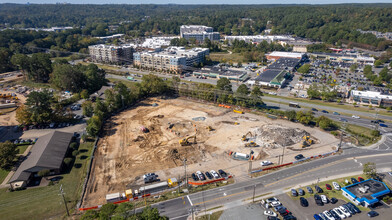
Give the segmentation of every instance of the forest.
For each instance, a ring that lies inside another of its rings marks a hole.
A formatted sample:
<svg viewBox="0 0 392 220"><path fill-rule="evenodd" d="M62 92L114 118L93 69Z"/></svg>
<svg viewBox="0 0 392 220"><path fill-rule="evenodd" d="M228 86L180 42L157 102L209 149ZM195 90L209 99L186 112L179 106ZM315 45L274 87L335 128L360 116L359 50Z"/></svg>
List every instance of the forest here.
<svg viewBox="0 0 392 220"><path fill-rule="evenodd" d="M122 33L134 36L144 36L164 34L178 35L180 26L184 24L200 24L210 26L224 35L249 35L260 34L267 28L272 28L272 33L279 34L293 34L297 36L330 43L352 42L369 45L382 50L387 46L384 39L377 39L373 34L361 34L357 29L385 32L392 32L392 4L351 4L329 5L203 5L82 5L60 4L41 5L35 4L26 5L16 4L1 4L0 9L0 26L18 28L38 27L69 26L80 28L82 35L102 36L111 33ZM113 25L119 25L113 29L109 27Z"/></svg>

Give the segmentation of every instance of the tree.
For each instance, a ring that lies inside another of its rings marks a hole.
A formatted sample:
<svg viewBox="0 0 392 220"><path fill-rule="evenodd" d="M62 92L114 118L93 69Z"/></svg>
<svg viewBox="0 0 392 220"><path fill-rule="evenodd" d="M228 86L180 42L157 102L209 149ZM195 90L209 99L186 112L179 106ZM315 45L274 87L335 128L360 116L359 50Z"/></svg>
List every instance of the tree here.
<svg viewBox="0 0 392 220"><path fill-rule="evenodd" d="M47 90L44 90L40 92L35 91L31 92L28 96L25 103L25 108L23 108L23 112L20 113L19 116L30 116L30 120L26 120L22 119L24 117L19 117L20 122L24 122L39 123L46 123L50 122L54 115L54 113L51 104L54 103L53 94Z"/></svg>
<svg viewBox="0 0 392 220"><path fill-rule="evenodd" d="M313 120L314 118L311 111L309 111L305 113L301 111L299 112L297 112L296 119L301 123L305 125L309 125Z"/></svg>
<svg viewBox="0 0 392 220"><path fill-rule="evenodd" d="M86 130L88 135L94 137L98 134L101 128L102 124L102 120L99 116L95 115L94 115L87 121L87 125Z"/></svg>
<svg viewBox="0 0 392 220"><path fill-rule="evenodd" d="M147 208L144 208L142 213L138 216L141 217L138 219L143 220L165 220L169 218L162 216L161 217L157 208L145 207Z"/></svg>
<svg viewBox="0 0 392 220"><path fill-rule="evenodd" d="M1 46L0 51L0 73L5 72L6 72L10 71L14 69L11 60L12 52L7 48L2 48Z"/></svg>
<svg viewBox="0 0 392 220"><path fill-rule="evenodd" d="M260 87L256 85L252 87L251 94L252 97L256 97L263 96L263 92L262 94Z"/></svg>
<svg viewBox="0 0 392 220"><path fill-rule="evenodd" d="M381 60L376 60L374 64L375 67L381 66L383 64Z"/></svg>
<svg viewBox="0 0 392 220"><path fill-rule="evenodd" d="M290 111L285 111L285 116L286 116L288 120L293 121L297 118L296 117L297 114L295 110L288 110Z"/></svg>
<svg viewBox="0 0 392 220"><path fill-rule="evenodd" d="M27 110L25 105L21 105L16 111L16 119L21 125L25 125L32 124L31 115L31 113Z"/></svg>
<svg viewBox="0 0 392 220"><path fill-rule="evenodd" d="M49 79L49 75L52 71L52 63L50 59L50 55L45 53L35 53L29 59L28 64L29 62L28 71L28 78L33 81L36 82L40 82L47 83Z"/></svg>
<svg viewBox="0 0 392 220"><path fill-rule="evenodd" d="M302 65L300 68L299 67L297 71L303 74L305 74L309 73L310 69L310 64L306 64Z"/></svg>
<svg viewBox="0 0 392 220"><path fill-rule="evenodd" d="M90 98L89 97L89 94L87 89L83 89L81 93L80 94L81 98L86 99Z"/></svg>
<svg viewBox="0 0 392 220"><path fill-rule="evenodd" d="M225 91L232 92L232 86L230 80L226 78L220 78L217 82L216 88L219 90Z"/></svg>
<svg viewBox="0 0 392 220"><path fill-rule="evenodd" d="M363 164L363 174L368 178L375 178L377 177L377 173L376 164L372 162L368 162L368 163Z"/></svg>
<svg viewBox="0 0 392 220"><path fill-rule="evenodd" d="M106 74L105 70L99 69L97 65L93 64L89 64L86 68L86 66L81 66L78 68L82 68L83 73L84 72L86 79L86 87L88 90L90 94L100 89L101 89L102 86L106 84L106 80L105 76Z"/></svg>
<svg viewBox="0 0 392 220"><path fill-rule="evenodd" d="M0 168L8 170L13 164L14 160L16 159L16 155L18 152L18 151L15 145L9 141L7 141L3 143L0 143Z"/></svg>
<svg viewBox="0 0 392 220"><path fill-rule="evenodd" d="M336 126L331 119L328 118L324 116L320 116L317 120L317 125L324 130L331 130L335 128L336 128Z"/></svg>
<svg viewBox="0 0 392 220"><path fill-rule="evenodd" d="M247 96L250 92L249 93L249 89L245 84L241 84L237 89L236 93L240 95L244 95Z"/></svg>
<svg viewBox="0 0 392 220"><path fill-rule="evenodd" d="M107 115L108 111L107 106L98 98L96 101L94 108L94 115L100 117L98 118L102 119Z"/></svg>
<svg viewBox="0 0 392 220"><path fill-rule="evenodd" d="M167 91L167 87L163 79L155 75L150 74L148 75L143 75L141 85L142 92L146 95L152 95L161 94Z"/></svg>
<svg viewBox="0 0 392 220"><path fill-rule="evenodd" d="M92 116L94 111L93 104L91 101L85 101L82 105L83 115L88 116L86 117L90 117Z"/></svg>
<svg viewBox="0 0 392 220"><path fill-rule="evenodd" d="M354 73L357 69L358 67L358 65L356 64L352 64L350 67L350 72Z"/></svg>
<svg viewBox="0 0 392 220"><path fill-rule="evenodd" d="M51 83L57 87L63 90L65 90L73 92L79 92L84 88L86 88L86 79L83 73L77 66L73 66L69 64L63 64L59 65L55 65L51 79Z"/></svg>
<svg viewBox="0 0 392 220"><path fill-rule="evenodd" d="M317 84L312 84L312 86L311 84L307 90L307 94L310 99L314 99L318 98L316 99L320 98L321 93L319 91L319 86L318 88Z"/></svg>
<svg viewBox="0 0 392 220"><path fill-rule="evenodd" d="M116 209L116 205L112 203L106 203L108 204L104 204L100 209L99 214L99 219L107 219L109 220L110 218L114 213Z"/></svg>

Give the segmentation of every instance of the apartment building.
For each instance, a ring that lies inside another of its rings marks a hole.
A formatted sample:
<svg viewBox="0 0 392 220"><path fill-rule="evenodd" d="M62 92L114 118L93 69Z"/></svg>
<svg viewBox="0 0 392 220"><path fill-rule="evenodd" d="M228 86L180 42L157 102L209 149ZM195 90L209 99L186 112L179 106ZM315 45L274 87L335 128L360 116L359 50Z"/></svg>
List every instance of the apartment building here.
<svg viewBox="0 0 392 220"><path fill-rule="evenodd" d="M213 32L213 28L211 27L204 26L200 25L182 25L180 28L180 34L181 38L184 38L188 40L192 38L194 38L199 42L204 42L204 40L208 38L209 40L214 41L218 41L220 40L220 36L219 32Z"/></svg>
<svg viewBox="0 0 392 220"><path fill-rule="evenodd" d="M109 45L100 44L98 45L94 45L87 47L89 48L89 52L91 57L94 62L98 62L116 64L128 64L132 63L133 56L134 50L135 52L134 46L130 45L123 45L119 46Z"/></svg>
<svg viewBox="0 0 392 220"><path fill-rule="evenodd" d="M157 52L140 52L134 53L133 57L134 61L134 65L141 68L158 70L159 71L165 71L177 73L182 73L188 65L190 67L196 64L204 62L205 56L209 54L209 48L195 48L188 50L182 47L170 47L165 50Z"/></svg>

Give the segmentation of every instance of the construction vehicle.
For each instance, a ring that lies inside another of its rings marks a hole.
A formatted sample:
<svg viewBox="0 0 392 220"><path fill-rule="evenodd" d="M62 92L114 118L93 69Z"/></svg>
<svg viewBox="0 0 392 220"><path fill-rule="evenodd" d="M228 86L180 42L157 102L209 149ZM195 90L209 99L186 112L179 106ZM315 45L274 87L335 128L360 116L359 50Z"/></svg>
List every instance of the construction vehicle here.
<svg viewBox="0 0 392 220"><path fill-rule="evenodd" d="M244 112L242 111L237 110L233 110L233 112L240 114L244 114Z"/></svg>
<svg viewBox="0 0 392 220"><path fill-rule="evenodd" d="M193 143L196 143L196 135L192 135L194 136L190 136L186 138L180 140L179 143L181 146L186 146L192 144L192 143L188 141L193 138L194 139Z"/></svg>
<svg viewBox="0 0 392 220"><path fill-rule="evenodd" d="M207 126L206 129L209 131L213 131L214 130L211 126Z"/></svg>
<svg viewBox="0 0 392 220"><path fill-rule="evenodd" d="M143 133L148 133L149 131L149 129L143 126L141 126L140 129Z"/></svg>
<svg viewBox="0 0 392 220"><path fill-rule="evenodd" d="M311 137L309 136L305 136L307 135L303 136L303 141L301 147L302 148L304 148L313 144L313 140L309 138Z"/></svg>
<svg viewBox="0 0 392 220"><path fill-rule="evenodd" d="M248 135L250 135L250 137L253 137L252 133L249 131L249 132L242 136L242 141L248 141L249 140Z"/></svg>
<svg viewBox="0 0 392 220"><path fill-rule="evenodd" d="M245 147L257 147L257 145L254 141L250 141L250 142L245 144Z"/></svg>
<svg viewBox="0 0 392 220"><path fill-rule="evenodd" d="M238 152L234 152L230 151L229 154L229 155L232 159L241 160L254 160L254 157L252 151L251 154L247 154Z"/></svg>

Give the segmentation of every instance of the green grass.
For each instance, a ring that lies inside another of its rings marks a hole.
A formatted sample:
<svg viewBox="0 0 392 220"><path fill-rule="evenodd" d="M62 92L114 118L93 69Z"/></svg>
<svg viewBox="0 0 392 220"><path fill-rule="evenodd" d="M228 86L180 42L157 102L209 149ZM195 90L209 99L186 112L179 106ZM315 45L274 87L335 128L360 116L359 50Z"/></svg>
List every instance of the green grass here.
<svg viewBox="0 0 392 220"><path fill-rule="evenodd" d="M201 216L196 219L201 220L218 220L222 214L223 213L223 209L222 211L218 211L211 214L211 216L209 216L209 214Z"/></svg>
<svg viewBox="0 0 392 220"><path fill-rule="evenodd" d="M9 171L2 169L0 169L0 185L2 183L7 176L9 172Z"/></svg>
<svg viewBox="0 0 392 220"><path fill-rule="evenodd" d="M17 146L18 154L23 154L30 145L19 145L21 146Z"/></svg>
<svg viewBox="0 0 392 220"><path fill-rule="evenodd" d="M342 105L337 104L339 103L329 102L325 102L321 100L312 100L300 98L288 97L282 96L270 95L265 93L264 95L267 96L294 101L302 102L310 104L315 104L319 105L326 106L343 109L348 110L354 110L356 111L369 113L376 114L376 112L375 110L364 107L353 107L353 105L344 104ZM389 116L392 116L392 113L387 112L386 110L382 109L379 108L378 114Z"/></svg>
<svg viewBox="0 0 392 220"><path fill-rule="evenodd" d="M381 139L381 135L377 137L372 135L372 129L367 128L360 126L351 124L347 124L346 127L346 131L356 138L357 142L358 140L358 145L363 146L370 145L377 142Z"/></svg>
<svg viewBox="0 0 392 220"><path fill-rule="evenodd" d="M213 52L215 53L210 53L210 55L209 55L212 61L214 61L221 62L223 58L224 59L228 62L230 61L235 63L240 62L244 62L245 59L244 56L239 53L234 53L230 54L225 52Z"/></svg>
<svg viewBox="0 0 392 220"><path fill-rule="evenodd" d="M333 197L337 198L337 199L349 202L347 198L342 195L342 191L340 190L334 190L332 183L332 182L336 182L342 187L346 186L345 185L345 179L349 180L351 184L351 179L352 177L357 179L359 175L354 175L356 176L350 176L343 178L339 178L337 179L320 182L317 184L308 185L311 186L314 192L316 191L315 190L314 186L317 185L323 190L323 193L316 193L317 194L322 195L326 195L329 199ZM314 194L311 194L307 193L306 186L300 187L305 191L305 195L301 197L313 199ZM365 212L370 211L370 209L362 206L357 206L360 210ZM291 196L291 192L287 192L288 196L294 200L299 200L300 197L293 197ZM325 184L330 184L332 188L332 190L327 190Z"/></svg>
<svg viewBox="0 0 392 220"><path fill-rule="evenodd" d="M32 188L20 191L11 192L7 192L7 189L0 189L0 212L2 216L7 216L7 219L35 219L62 218L65 214L65 209L60 196L58 195L60 185L62 183L69 210L73 212L75 206L80 198L83 180L85 178L87 166L88 165L93 144L92 139L90 141L80 145L79 150L85 151L77 156L74 164L81 164L80 168L73 167L69 173L61 175L64 178L56 184L51 186ZM87 158L80 158L83 156Z"/></svg>
<svg viewBox="0 0 392 220"><path fill-rule="evenodd" d="M108 78L109 81L116 84L120 82L127 86L128 87L133 88L137 82L133 81L130 81L124 78L123 80L120 79Z"/></svg>

